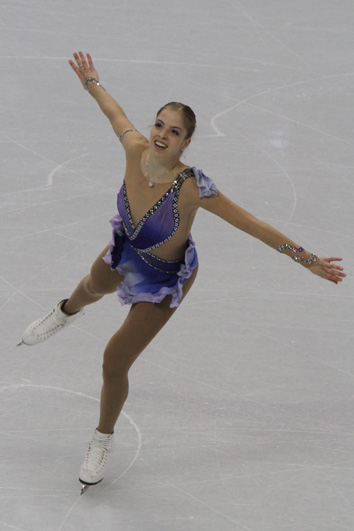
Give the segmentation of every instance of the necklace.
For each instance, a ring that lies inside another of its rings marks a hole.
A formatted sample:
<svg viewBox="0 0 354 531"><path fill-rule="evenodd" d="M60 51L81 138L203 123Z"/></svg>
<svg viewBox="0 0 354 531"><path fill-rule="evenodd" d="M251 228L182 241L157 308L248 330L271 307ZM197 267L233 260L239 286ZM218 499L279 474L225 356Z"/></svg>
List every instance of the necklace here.
<svg viewBox="0 0 354 531"><path fill-rule="evenodd" d="M151 180L150 175L150 170L149 166L150 158L150 154L149 154L146 161L146 173L145 177L146 177L148 181L148 185L153 188L155 184L165 184L171 181L161 182L155 182ZM175 166L169 170L166 171L159 177L160 179L164 177L164 176L168 177L167 176L170 172L171 171L176 168L177 164Z"/></svg>

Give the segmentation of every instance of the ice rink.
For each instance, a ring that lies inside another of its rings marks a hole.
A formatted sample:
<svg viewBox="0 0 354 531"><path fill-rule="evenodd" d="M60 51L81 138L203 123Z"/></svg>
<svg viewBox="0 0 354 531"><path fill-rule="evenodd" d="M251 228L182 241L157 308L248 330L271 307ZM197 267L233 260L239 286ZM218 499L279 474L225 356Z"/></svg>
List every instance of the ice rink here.
<svg viewBox="0 0 354 531"><path fill-rule="evenodd" d="M1 256L0 289L1 325L1 478L0 531L354 531L354 388L353 334L354 59L354 2L350 0L181 0L177 2L133 0L86 2L79 0L1 0L0 44L1 70ZM128 313L114 294L86 309L85 317L50 341L34 347L16 346L25 327L68 295L112 236L109 220L116 212L116 197L124 171L124 153L110 126L89 94L84 92L66 60L76 51L91 52L103 86L118 100L137 128L147 136L158 109L170 100L184 101L195 110L198 122L196 135L182 160L205 171L228 197L318 256L341 256L348 276L342 285L333 285L205 211L200 211L193 229L200 260L200 270L192 291L167 326L131 369L129 398L116 428L116 450L103 482L81 496L78 476L88 438L97 425L103 348Z"/></svg>

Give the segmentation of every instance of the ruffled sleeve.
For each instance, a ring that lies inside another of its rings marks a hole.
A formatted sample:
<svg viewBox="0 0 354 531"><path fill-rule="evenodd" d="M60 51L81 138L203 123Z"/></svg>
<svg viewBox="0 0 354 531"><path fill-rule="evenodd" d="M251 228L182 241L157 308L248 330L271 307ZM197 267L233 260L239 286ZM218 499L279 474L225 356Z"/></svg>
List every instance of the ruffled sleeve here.
<svg viewBox="0 0 354 531"><path fill-rule="evenodd" d="M208 177L204 174L202 170L198 170L197 168L193 167L192 169L196 179L199 192L199 198L210 197L217 197L217 189L215 184L212 179Z"/></svg>

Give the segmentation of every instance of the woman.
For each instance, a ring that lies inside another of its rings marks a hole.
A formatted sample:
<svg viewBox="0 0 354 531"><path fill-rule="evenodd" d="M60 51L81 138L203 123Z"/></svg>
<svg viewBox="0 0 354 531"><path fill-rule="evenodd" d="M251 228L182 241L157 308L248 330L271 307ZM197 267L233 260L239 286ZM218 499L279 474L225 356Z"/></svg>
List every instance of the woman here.
<svg viewBox="0 0 354 531"><path fill-rule="evenodd" d="M113 235L111 244L104 249L92 266L90 274L81 280L69 299L61 301L54 310L29 326L24 333L22 343L32 345L45 340L71 322L82 312L82 308L117 290L121 303L132 305L125 322L108 342L103 359L103 384L101 396L99 423L88 445L87 453L79 475L81 483L91 485L102 481L108 456L112 448L114 427L128 394L128 371L138 356L168 321L194 282L198 266L198 258L190 232L196 212L201 207L292 258L315 274L337 284L346 276L340 266L332 263L342 258L318 258L267 224L262 222L235 204L217 190L213 182L199 170L187 167L180 160L181 154L189 145L196 125L194 113L189 107L176 103L167 104L158 112L148 140L136 130L119 105L101 86L90 55L79 52L69 63L79 78L84 88L88 90L109 120L126 153L126 169L123 185L118 195L118 214L112 219Z"/></svg>

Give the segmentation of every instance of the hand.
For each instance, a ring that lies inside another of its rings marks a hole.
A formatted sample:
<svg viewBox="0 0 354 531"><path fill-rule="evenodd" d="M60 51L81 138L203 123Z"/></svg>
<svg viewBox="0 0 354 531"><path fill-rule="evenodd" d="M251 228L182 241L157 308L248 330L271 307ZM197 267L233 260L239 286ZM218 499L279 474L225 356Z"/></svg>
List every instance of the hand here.
<svg viewBox="0 0 354 531"><path fill-rule="evenodd" d="M81 52L73 54L76 63L71 60L68 61L70 65L73 69L79 78L85 90L87 90L86 81L89 78L93 78L99 81L98 73L94 67L93 62L91 56L87 52L86 56Z"/></svg>
<svg viewBox="0 0 354 531"><path fill-rule="evenodd" d="M330 258L326 257L318 257L316 262L315 262L308 267L311 271L313 273L336 284L342 281L347 275L343 272L343 268L336 264L330 263L336 261L341 261L343 258L333 257Z"/></svg>

